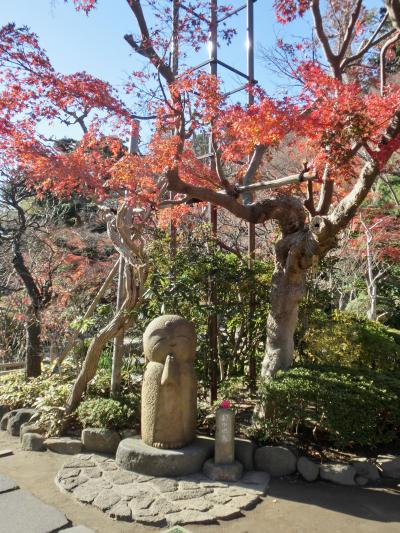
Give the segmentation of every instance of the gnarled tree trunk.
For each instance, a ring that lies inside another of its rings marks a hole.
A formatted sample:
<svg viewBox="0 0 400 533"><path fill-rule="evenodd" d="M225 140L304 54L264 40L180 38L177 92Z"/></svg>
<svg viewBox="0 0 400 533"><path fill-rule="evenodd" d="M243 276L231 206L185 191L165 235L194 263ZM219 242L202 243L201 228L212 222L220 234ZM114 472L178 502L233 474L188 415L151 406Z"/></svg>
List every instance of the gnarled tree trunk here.
<svg viewBox="0 0 400 533"><path fill-rule="evenodd" d="M313 255L315 251L315 242L308 227L283 237L275 246L275 270L272 278L271 307L267 322L267 335L266 352L262 365L261 376L266 379L273 377L279 369L286 369L292 366L294 346L294 333L297 326L298 314L298 306L306 291L305 285L307 269L311 266Z"/></svg>
<svg viewBox="0 0 400 533"><path fill-rule="evenodd" d="M148 270L146 253L144 247L143 229L151 211L143 214L140 222L133 223L133 211L124 204L119 208L116 216L109 210L105 209L108 233L121 258L120 264L124 264L124 299L121 306L113 318L93 339L90 345L81 370L75 382L66 407L66 415L70 414L76 409L80 402L88 384L95 375L102 351L106 343L120 334L131 323L131 312L141 301Z"/></svg>

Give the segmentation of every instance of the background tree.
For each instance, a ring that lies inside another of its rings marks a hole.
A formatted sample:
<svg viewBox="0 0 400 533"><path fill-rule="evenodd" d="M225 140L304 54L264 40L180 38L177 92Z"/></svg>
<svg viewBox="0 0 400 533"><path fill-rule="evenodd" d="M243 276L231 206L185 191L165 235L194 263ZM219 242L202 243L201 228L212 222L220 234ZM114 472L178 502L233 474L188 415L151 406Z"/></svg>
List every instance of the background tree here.
<svg viewBox="0 0 400 533"><path fill-rule="evenodd" d="M48 222L48 213L40 212L34 202L34 192L28 189L23 175L5 174L3 169L0 187L0 243L5 259L9 256L13 268L23 286L27 299L24 315L26 338L24 353L26 365L26 376L33 377L40 375L42 350L41 345L41 314L51 301L53 294L53 281L54 273L58 266L54 250L46 237L46 226ZM30 253L36 253L32 245L39 243L46 248L47 261L42 263L38 269L33 260L27 258L28 248L28 242L30 246ZM8 289L12 283L8 275Z"/></svg>

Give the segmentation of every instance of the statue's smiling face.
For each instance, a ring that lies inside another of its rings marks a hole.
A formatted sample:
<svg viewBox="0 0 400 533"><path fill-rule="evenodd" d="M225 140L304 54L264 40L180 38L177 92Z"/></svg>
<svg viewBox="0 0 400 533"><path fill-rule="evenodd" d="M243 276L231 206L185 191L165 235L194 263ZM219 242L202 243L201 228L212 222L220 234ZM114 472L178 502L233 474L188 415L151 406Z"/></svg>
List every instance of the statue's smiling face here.
<svg viewBox="0 0 400 533"><path fill-rule="evenodd" d="M147 360L164 363L168 354L173 354L178 362L193 361L195 357L195 350L196 344L194 331L192 325L184 320L178 321L167 321L163 324L157 324L154 329L148 328L145 333L144 338L144 351Z"/></svg>

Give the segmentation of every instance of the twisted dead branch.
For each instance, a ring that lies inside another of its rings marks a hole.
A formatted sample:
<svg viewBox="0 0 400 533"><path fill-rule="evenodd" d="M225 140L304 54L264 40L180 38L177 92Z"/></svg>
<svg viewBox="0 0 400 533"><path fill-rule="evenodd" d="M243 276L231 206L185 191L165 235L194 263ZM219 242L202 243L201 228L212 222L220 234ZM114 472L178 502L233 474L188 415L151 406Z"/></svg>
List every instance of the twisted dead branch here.
<svg viewBox="0 0 400 533"><path fill-rule="evenodd" d="M75 382L66 406L66 415L71 414L78 406L89 382L94 378L102 351L106 343L128 327L132 319L132 311L141 303L148 272L148 263L145 249L144 228L150 214L150 210L137 212L124 203L119 208L116 214L107 208L102 208L105 214L108 234L114 246L124 261L124 273L125 297L123 302L110 322L92 339L80 372Z"/></svg>

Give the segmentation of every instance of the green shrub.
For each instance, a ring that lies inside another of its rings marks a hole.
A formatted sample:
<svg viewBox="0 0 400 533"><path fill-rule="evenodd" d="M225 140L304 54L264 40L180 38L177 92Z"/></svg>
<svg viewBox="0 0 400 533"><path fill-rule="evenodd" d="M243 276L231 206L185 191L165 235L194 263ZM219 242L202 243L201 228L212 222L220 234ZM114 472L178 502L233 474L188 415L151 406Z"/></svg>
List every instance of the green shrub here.
<svg viewBox="0 0 400 533"><path fill-rule="evenodd" d="M97 398L95 399L88 399L82 402L76 411L77 417L83 427L97 427L111 429L120 429L129 426L133 419L134 415L134 410L117 400L102 398Z"/></svg>
<svg viewBox="0 0 400 533"><path fill-rule="evenodd" d="M219 359L227 377L241 376L247 370L250 355L254 355L259 366L263 356L265 336L265 325L269 307L268 296L273 268L273 263L265 261L254 261L253 276L249 269L247 258L222 250L208 239L208 227L198 226L186 235L180 234L176 253L171 261L170 244L162 234L154 241L149 255L151 266L145 294L145 302L136 314L133 337L141 338L145 327L154 318L164 313L177 313L192 321L195 326L197 335L197 349L196 368L200 382L207 388L210 378L208 320L211 309L218 315L218 337ZM211 272L215 275L217 291L217 305L212 309L209 300L209 276ZM250 294L253 289L256 304L249 321ZM139 344L136 357L142 356Z"/></svg>
<svg viewBox="0 0 400 533"><path fill-rule="evenodd" d="M48 387L42 389L41 394L32 405L39 410L38 424L45 430L48 435L60 435L66 420L65 409L67 400L71 392L72 387L72 383L58 383L56 384L52 384Z"/></svg>
<svg viewBox="0 0 400 533"><path fill-rule="evenodd" d="M45 366L41 375L35 378L25 379L24 370L12 372L0 377L0 403L8 406L12 409L27 407L33 407L38 398L46 394L46 391L53 390L62 385L71 384L75 376L76 372L75 366L67 361L63 363L61 374L53 374L51 368Z"/></svg>
<svg viewBox="0 0 400 533"><path fill-rule="evenodd" d="M10 409L14 409L26 407L33 407L40 411L35 421L50 435L56 435L60 432L65 416L65 408L66 402L71 390L76 371L74 365L67 361L63 365L61 374L53 374L50 367L44 367L42 374L35 378L26 379L23 370L4 375L0 380L0 404L7 405Z"/></svg>
<svg viewBox="0 0 400 533"><path fill-rule="evenodd" d="M385 372L400 372L400 348L387 327L377 322L355 316L346 312L334 311L330 316L318 310L310 315L308 328L298 346L301 360L307 362L338 365L363 369L368 369Z"/></svg>
<svg viewBox="0 0 400 533"><path fill-rule="evenodd" d="M261 402L265 410L265 415L253 431L253 435L261 442L286 440L289 436L304 444L316 443L333 445L343 449L358 446L374 446L395 441L400 436L400 379L382 374L366 371L362 372L340 367L309 366L292 368L288 371L278 373L275 379L262 385L260 389Z"/></svg>

